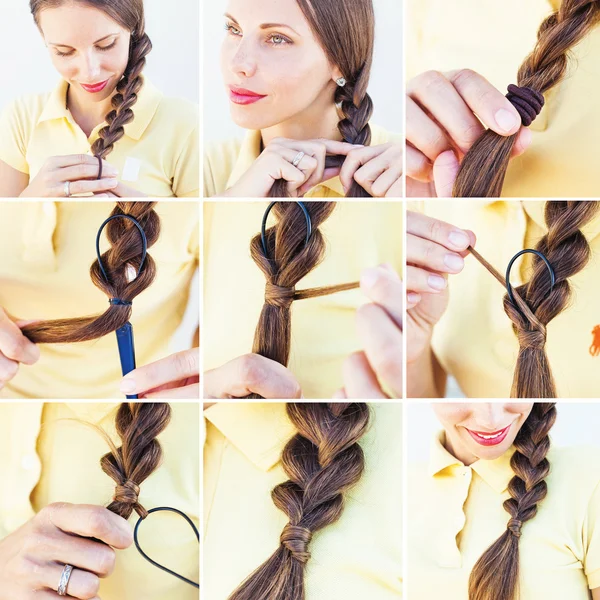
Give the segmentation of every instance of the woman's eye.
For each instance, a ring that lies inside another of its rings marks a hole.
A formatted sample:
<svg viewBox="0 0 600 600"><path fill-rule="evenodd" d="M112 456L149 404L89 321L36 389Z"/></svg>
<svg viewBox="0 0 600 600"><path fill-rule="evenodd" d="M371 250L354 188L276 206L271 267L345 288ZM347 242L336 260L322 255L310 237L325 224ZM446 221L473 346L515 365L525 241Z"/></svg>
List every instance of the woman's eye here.
<svg viewBox="0 0 600 600"><path fill-rule="evenodd" d="M275 45L273 46L284 45L292 42L291 41L291 40L279 34L272 34L269 39L271 44Z"/></svg>
<svg viewBox="0 0 600 600"><path fill-rule="evenodd" d="M117 39L110 44L110 45L102 47L98 46L97 47L98 50L101 51L107 51L115 47L117 42Z"/></svg>
<svg viewBox="0 0 600 600"><path fill-rule="evenodd" d="M241 36L241 32L237 27L230 23L226 23L224 27L226 31L235 36Z"/></svg>
<svg viewBox="0 0 600 600"><path fill-rule="evenodd" d="M61 52L60 50L56 49L55 51L57 56L64 57L72 56L74 53L74 51L73 50L65 52Z"/></svg>

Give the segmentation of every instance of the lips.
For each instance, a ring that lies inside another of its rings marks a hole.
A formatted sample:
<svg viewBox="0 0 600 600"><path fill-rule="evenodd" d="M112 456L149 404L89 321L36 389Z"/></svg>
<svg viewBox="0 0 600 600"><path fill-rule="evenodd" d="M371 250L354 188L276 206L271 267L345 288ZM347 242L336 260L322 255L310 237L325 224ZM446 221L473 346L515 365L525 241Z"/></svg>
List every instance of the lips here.
<svg viewBox="0 0 600 600"><path fill-rule="evenodd" d="M105 81L98 83L89 85L87 84L80 83L81 87L86 91L90 93L97 93L103 90L107 85L109 80L105 80Z"/></svg>
<svg viewBox="0 0 600 600"><path fill-rule="evenodd" d="M467 429L468 432L474 440L478 443L483 446L494 446L498 445L504 441L508 434L510 430L512 424L503 429L493 432L483 432L475 431Z"/></svg>
<svg viewBox="0 0 600 600"><path fill-rule="evenodd" d="M230 100L235 104L244 105L253 104L261 100L266 97L266 95L262 95L247 89L241 88L234 86L229 87L230 96Z"/></svg>

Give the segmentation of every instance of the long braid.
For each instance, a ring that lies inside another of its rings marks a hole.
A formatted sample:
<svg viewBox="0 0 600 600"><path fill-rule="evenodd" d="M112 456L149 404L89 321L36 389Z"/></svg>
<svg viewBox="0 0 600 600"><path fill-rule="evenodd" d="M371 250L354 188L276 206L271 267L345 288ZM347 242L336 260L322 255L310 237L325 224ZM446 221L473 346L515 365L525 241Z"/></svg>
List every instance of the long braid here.
<svg viewBox="0 0 600 600"><path fill-rule="evenodd" d="M130 282L132 271L138 272L142 257L142 243L140 234L135 225L126 219L114 219L108 223L105 231L111 246L101 257L108 276L108 281L104 278L97 259L91 266L90 275L94 284L110 298L117 298L131 303L137 296L151 285L156 275L156 264L149 253L139 274ZM24 335L34 343L65 343L86 341L96 339L108 334L123 326L131 318L132 306L111 304L103 314L95 316L37 322L26 326L22 330ZM111 215L129 215L137 220L146 234L148 249L157 241L160 233L160 219L154 209L156 202L128 202L118 201Z"/></svg>
<svg viewBox="0 0 600 600"><path fill-rule="evenodd" d="M116 487L113 500L106 508L128 520L134 509L143 519L148 515L147 511L139 502L140 486L162 463L162 449L156 437L169 425L171 414L171 406L165 403L122 403L119 408L116 419L116 428L121 441L121 447L117 447L113 444L110 452L101 458L101 466L104 472L116 482Z"/></svg>
<svg viewBox="0 0 600 600"><path fill-rule="evenodd" d="M569 51L584 37L597 22L600 16L600 3L596 0L562 0L559 9L547 18L539 28L536 46L520 67L517 79L518 86L531 88L534 92L542 95L555 86L563 79L567 71ZM462 162L454 185L453 197L500 197L512 150L518 134L507 137L498 134L488 129L475 143L467 153ZM530 124L526 119L524 125Z"/></svg>
<svg viewBox="0 0 600 600"><path fill-rule="evenodd" d="M107 125L100 130L99 137L92 146L92 153L103 159L113 150L114 146L125 134L124 126L133 121L134 115L132 108L137 101L139 93L144 83L143 78L141 74L146 64L146 57L152 49L152 44L147 34L143 32L143 22L140 27L142 32L133 31L131 41L130 58L122 79L117 85L116 92L111 101L113 109L105 118Z"/></svg>
<svg viewBox="0 0 600 600"><path fill-rule="evenodd" d="M344 494L360 480L364 470L364 455L359 442L368 429L369 411L367 404L355 403L292 403L287 405L288 416L298 432L286 445L281 460L288 480L274 488L272 495L273 502L290 520L281 533L279 548L231 594L228 600L305 600L304 578L305 566L310 559L309 543L316 532L336 522L341 516L344 506Z"/></svg>
<svg viewBox="0 0 600 600"><path fill-rule="evenodd" d="M469 600L514 600L518 597L519 575L519 542L524 524L534 518L537 513L539 505L547 496L547 485L545 480L551 468L547 457L550 446L549 433L556 421L556 408L554 403L535 403L530 415L519 432L514 443L516 450L511 459L511 467L515 475L508 484L509 499L504 502L503 506L510 516L506 531L484 552L475 565L471 573L469 583Z"/></svg>

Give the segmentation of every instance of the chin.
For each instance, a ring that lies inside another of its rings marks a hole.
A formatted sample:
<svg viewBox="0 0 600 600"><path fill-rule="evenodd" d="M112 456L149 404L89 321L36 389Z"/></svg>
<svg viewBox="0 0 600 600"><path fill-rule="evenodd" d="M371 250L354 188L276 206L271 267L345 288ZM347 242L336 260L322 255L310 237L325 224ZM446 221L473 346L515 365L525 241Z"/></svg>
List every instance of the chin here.
<svg viewBox="0 0 600 600"><path fill-rule="evenodd" d="M230 102L230 114L233 121L239 127L250 130L263 130L278 124L281 121L268 117L265 113L267 112L263 108L259 109L256 106L250 105L243 106Z"/></svg>

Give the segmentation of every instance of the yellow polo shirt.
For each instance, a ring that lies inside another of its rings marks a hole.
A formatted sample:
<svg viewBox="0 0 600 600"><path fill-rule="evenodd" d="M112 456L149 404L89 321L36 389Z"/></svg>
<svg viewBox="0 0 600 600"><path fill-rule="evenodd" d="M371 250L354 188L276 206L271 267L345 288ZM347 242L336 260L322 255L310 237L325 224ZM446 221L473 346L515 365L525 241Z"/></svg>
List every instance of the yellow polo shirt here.
<svg viewBox="0 0 600 600"><path fill-rule="evenodd" d="M463 272L449 277L450 300L448 309L434 330L433 349L446 372L454 376L467 397L509 397L519 346L510 321L503 309L504 288L473 256L467 256ZM597 301L600 276L600 212L583 230L592 250L592 258L585 268L569 280L573 291L570 305L548 324L546 350L560 397L575 398L590 398L599 396L597 375L600 357L591 355L590 348L596 336L591 332L600 322ZM477 239L476 249L503 275L512 256L524 248L532 248L547 231L544 220L545 200L503 201L454 200L449 202L431 201L409 203L409 208L422 208L427 215L475 232ZM518 259L511 272L511 284L516 287L529 279L532 254Z"/></svg>
<svg viewBox="0 0 600 600"><path fill-rule="evenodd" d="M207 429L204 450L203 588L206 599L226 600L231 592L257 567L277 549L281 532L287 521L285 514L277 509L271 499L271 489L287 479L280 462L282 448L295 433L282 403L219 403L204 411ZM345 496L344 510L339 520L315 533L309 547L311 558L306 567L306 600L389 600L402 598L402 407L398 404L371 404L371 425L360 444L365 454L366 466L363 477Z"/></svg>
<svg viewBox="0 0 600 600"><path fill-rule="evenodd" d="M125 134L107 157L107 161L119 170L119 180L151 197L199 197L199 115L197 106L186 100L166 97L146 79L133 108L134 120L125 126ZM10 104L0 115L0 159L15 169L29 175L32 180L49 157L62 155L91 154L91 148L105 122L97 126L88 138L73 118L66 104L68 83L63 79L51 93L21 97Z"/></svg>
<svg viewBox="0 0 600 600"><path fill-rule="evenodd" d="M429 464L409 464L407 500L407 574L408 596L413 600L429 600L442 597L451 600L468 600L468 578L475 563L483 553L505 530L510 517L501 504L509 497L507 486L513 475L510 462L514 449L493 461L480 460L466 467L444 448L445 436L443 432L436 436L432 446ZM520 560L520 600L590 600L590 589L600 588L600 450L596 447L564 448L551 447L549 454L550 473L546 479L549 494L539 505L537 516L523 525L519 546Z"/></svg>
<svg viewBox="0 0 600 600"><path fill-rule="evenodd" d="M115 483L101 471L100 458L110 450L102 436L87 424L97 425L106 431L116 444L119 440L114 424L118 404L52 403L2 403L0 407L0 477L3 483L0 499L0 539L14 531L50 503L61 502L106 506L114 495ZM197 404L173 403L171 423L158 437L163 449L163 463L141 486L140 502L147 509L168 505L185 513L199 526L200 497L198 440L200 415ZM99 595L105 600L191 600L200 598L197 590L149 564L133 545L125 551L117 551L116 569L109 578L102 580ZM198 583L199 546L193 531L183 519L173 514L160 512L151 514L140 526L139 537L142 548L150 557ZM133 528L138 518L135 512L129 521Z"/></svg>
<svg viewBox="0 0 600 600"><path fill-rule="evenodd" d="M462 68L470 68L483 75L504 94L509 83L516 83L517 72L524 59L533 50L539 25L560 4L560 0L457 0L451 3L441 0L407 0L407 32L406 52L407 76L411 78L428 70L447 71ZM596 168L595 153L600 132L600 120L594 100L600 91L600 28L596 28L570 52L568 72L560 84L547 93L545 107L530 128L533 133L533 144L523 155L511 161L503 191L505 197L598 197L600 188L600 171Z"/></svg>
<svg viewBox="0 0 600 600"><path fill-rule="evenodd" d="M247 131L243 139L233 139L225 141L212 143L206 147L204 159L204 197L210 197L222 195L229 188L234 185L251 166L261 153L262 136L260 131ZM339 177L335 177L309 190L304 197L325 198L337 198L346 196ZM378 126L371 124L372 137L371 146L381 145L390 142L401 144L404 139L399 135L390 133Z"/></svg>
<svg viewBox="0 0 600 600"><path fill-rule="evenodd" d="M260 229L267 202L206 202L204 206L204 318L203 323L204 369L215 368L239 356L251 352L254 333L264 301L265 277L250 257L250 240ZM402 269L402 237L403 207L400 203L370 201L363 202L339 202L332 214L320 228L326 241L326 256L324 261L299 282L297 290L358 281L363 270L388 261L401 273ZM342 386L342 363L348 355L362 348L356 332L355 319L356 309L368 300L359 290L350 290L318 298L295 301L292 306L292 341L289 367L300 382L305 398L328 398Z"/></svg>
<svg viewBox="0 0 600 600"><path fill-rule="evenodd" d="M115 204L111 202L39 202L9 201L0 203L0 306L14 317L27 320L65 318L101 314L108 306L108 299L91 281L88 270L96 257L95 238L100 225L110 214ZM156 210L161 220L161 234L158 241L149 251L157 265L157 276L154 283L134 300L132 322L134 329L137 364L141 366L167 356L171 338L181 323L187 305L192 277L198 266L199 242L199 215L197 204L165 201L157 203ZM40 344L41 358L34 366L21 365L19 373L0 393L0 398L124 398L118 389L121 373L116 337L112 334L95 341L72 344ZM101 251L108 249L108 241L102 236Z"/></svg>

